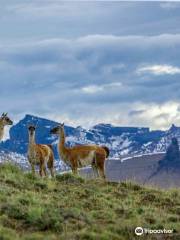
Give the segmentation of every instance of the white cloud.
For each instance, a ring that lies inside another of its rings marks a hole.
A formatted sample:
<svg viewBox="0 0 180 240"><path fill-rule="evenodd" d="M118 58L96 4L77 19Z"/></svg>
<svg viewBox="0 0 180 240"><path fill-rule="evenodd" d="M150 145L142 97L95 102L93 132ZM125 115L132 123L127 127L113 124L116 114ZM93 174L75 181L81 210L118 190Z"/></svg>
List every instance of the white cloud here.
<svg viewBox="0 0 180 240"><path fill-rule="evenodd" d="M109 90L114 88L121 87L122 85L122 83L118 82L114 82L116 83L112 83L100 85L92 85L86 86L81 89L84 93L93 94L97 93L98 92L104 91L105 90Z"/></svg>
<svg viewBox="0 0 180 240"><path fill-rule="evenodd" d="M7 43L0 48L1 57L0 68L0 74L2 79L0 92L2 100L0 104L1 110L4 106L4 102L6 102L6 110L13 114L13 118L18 114L27 112L43 116L55 116L54 119L64 120L68 123L83 125L92 124L100 122L107 122L119 125L140 126L150 126L153 128L167 128L171 120L175 122L179 118L173 117L172 113L167 112L159 106L173 100L179 102L179 94L177 90L179 87L179 75L178 60L176 57L180 52L180 34L169 35L141 36L91 35L79 38L65 39L62 38L27 41L21 44L18 42L11 45ZM156 63L165 63L160 65L144 65L153 61ZM146 72L154 74L148 78L142 73ZM128 115L129 111L136 111L137 114ZM177 113L176 109L173 108L173 113ZM136 74L138 68L140 75ZM166 64L173 61L172 65ZM136 104L138 100L140 104Z"/></svg>
<svg viewBox="0 0 180 240"><path fill-rule="evenodd" d="M151 127L152 130L160 129L163 130L168 129L173 123L179 126L180 118L180 112L179 110L180 106L179 102L171 101L160 104L150 103L134 102L130 104L124 103L119 103L111 105L112 104L106 105L102 104L100 108L97 104L93 105L89 104L88 106L82 103L80 109L77 113L78 117L72 118L75 113L74 111L69 114L52 115L54 116L50 118L61 122L63 121L74 126L82 125L86 127L92 126L101 122L113 124L119 126L128 126L147 127ZM129 116L129 112L134 110L139 111L139 114Z"/></svg>
<svg viewBox="0 0 180 240"><path fill-rule="evenodd" d="M22 117L26 112L48 117L52 115L54 119L68 123L81 125L107 122L122 125L150 126L154 128L163 128L168 127L170 121L177 123L179 114L175 105L180 101L180 95L177 90L180 86L179 75L180 71L179 67L180 43L179 11L177 3L152 3L148 4L144 2L98 2L56 1L48 0L44 1L38 0L15 0L11 1L4 1L0 9L0 27L1 31L0 52L0 69L1 83L0 94L1 98L0 109L11 112L13 118ZM168 104L173 99L174 103ZM129 111L135 114L129 115Z"/></svg>
<svg viewBox="0 0 180 240"><path fill-rule="evenodd" d="M94 85L90 85L90 86L83 87L82 90L84 92L89 94L93 94L98 92L103 91L103 87L101 86Z"/></svg>
<svg viewBox="0 0 180 240"><path fill-rule="evenodd" d="M160 129L164 130L169 128L170 127L172 123L179 125L180 119L180 114L179 109L180 105L178 102L174 101L167 101L169 102L161 103L162 104L154 103L144 103L140 102L132 105L132 109L136 109L137 114L133 115L131 114L129 119L132 119L128 121L134 122L138 127L139 123L140 123L145 126L151 126L152 129Z"/></svg>
<svg viewBox="0 0 180 240"><path fill-rule="evenodd" d="M148 73L156 75L160 75L169 74L169 75L180 74L180 67L173 66L169 65L149 65L151 66L147 66L138 68L136 72L139 74L146 73Z"/></svg>

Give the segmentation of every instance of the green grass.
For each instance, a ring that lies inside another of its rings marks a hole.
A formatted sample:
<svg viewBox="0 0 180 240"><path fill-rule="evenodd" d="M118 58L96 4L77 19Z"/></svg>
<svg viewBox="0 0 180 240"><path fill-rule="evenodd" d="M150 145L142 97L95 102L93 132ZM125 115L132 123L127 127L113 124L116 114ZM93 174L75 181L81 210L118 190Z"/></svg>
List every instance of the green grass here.
<svg viewBox="0 0 180 240"><path fill-rule="evenodd" d="M129 182L117 183L106 183L99 180L86 180L79 177L76 177L71 174L58 175L55 179L41 179L38 177L34 177L29 173L24 173L16 166L6 164L0 166L0 240L54 240L58 239L63 240L71 239L79 240L83 239L92 240L120 240L141 239L135 235L134 232L135 227L140 226L153 229L165 228L168 229L174 229L175 234L169 239L177 239L180 228L180 191L176 190L162 191L155 189L146 188ZM149 235L140 238L142 239L157 239L157 235Z"/></svg>

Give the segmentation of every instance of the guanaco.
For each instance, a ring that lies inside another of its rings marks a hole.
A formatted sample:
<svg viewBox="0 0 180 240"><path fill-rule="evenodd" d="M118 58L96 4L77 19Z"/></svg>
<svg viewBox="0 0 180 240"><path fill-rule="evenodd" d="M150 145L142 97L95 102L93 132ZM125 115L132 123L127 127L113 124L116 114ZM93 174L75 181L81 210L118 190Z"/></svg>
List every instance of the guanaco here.
<svg viewBox="0 0 180 240"><path fill-rule="evenodd" d="M4 134L4 130L5 126L10 125L14 124L13 123L13 122L7 115L7 113L3 113L0 118L0 142L3 138Z"/></svg>
<svg viewBox="0 0 180 240"><path fill-rule="evenodd" d="M109 150L108 148L104 146L92 145L79 145L72 147L66 147L65 144L65 136L64 123L52 128L50 132L52 134L60 135L59 136L59 141L58 148L60 157L65 163L71 167L73 173L77 175L77 169L89 165L91 165L94 171L103 178L105 179L105 161L106 159L109 155Z"/></svg>
<svg viewBox="0 0 180 240"><path fill-rule="evenodd" d="M46 165L50 171L52 178L54 175L54 156L53 152L52 147L51 145L40 144L36 144L35 139L35 133L36 127L32 125L28 127L29 138L28 151L28 160L31 165L32 173L35 174L35 166L38 165L39 167L39 173L42 178L43 175L47 176Z"/></svg>

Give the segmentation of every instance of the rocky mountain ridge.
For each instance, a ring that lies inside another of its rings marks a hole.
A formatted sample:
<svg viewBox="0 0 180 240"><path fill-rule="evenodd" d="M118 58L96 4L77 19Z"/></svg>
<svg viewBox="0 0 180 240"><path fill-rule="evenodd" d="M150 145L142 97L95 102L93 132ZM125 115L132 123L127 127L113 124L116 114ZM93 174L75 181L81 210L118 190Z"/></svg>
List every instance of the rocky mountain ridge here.
<svg viewBox="0 0 180 240"><path fill-rule="evenodd" d="M180 144L180 127L177 127L173 124L170 129L166 131L159 131L161 130L152 131L148 128L130 127L124 127L114 126L110 124L98 124L89 129L86 129L79 126L75 128L74 127L65 125L65 131L67 136L66 141L68 146L72 146L78 144L92 144L105 145L109 147L110 151L110 158L117 159L123 158L131 155L148 154L160 152L165 152L168 146L171 141L172 137L176 137ZM43 143L52 144L55 152L56 159L58 159L57 145L58 137L50 135L50 129L58 124L58 123L50 120L27 114L23 119L18 122L18 123L11 127L9 134L10 138L0 144L0 151L4 153L2 154L9 153L19 154L25 157L27 152L28 142L28 135L27 128L28 124L33 124L37 125L36 138L37 143Z"/></svg>

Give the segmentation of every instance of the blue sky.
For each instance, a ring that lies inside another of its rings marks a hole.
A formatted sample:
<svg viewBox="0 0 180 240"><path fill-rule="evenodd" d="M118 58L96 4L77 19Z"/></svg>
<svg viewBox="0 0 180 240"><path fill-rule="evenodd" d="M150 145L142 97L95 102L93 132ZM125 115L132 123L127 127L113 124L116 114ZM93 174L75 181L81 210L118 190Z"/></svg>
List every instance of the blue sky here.
<svg viewBox="0 0 180 240"><path fill-rule="evenodd" d="M153 129L167 129L172 122L180 126L180 33L180 3L175 2L81 2L44 1L0 0L0 86L0 111L8 111L11 116L18 121L26 113L30 113L64 122L68 124L87 126L102 122L126 126L149 126Z"/></svg>

